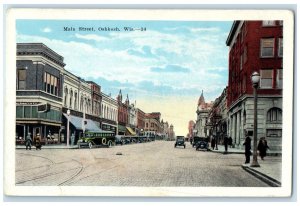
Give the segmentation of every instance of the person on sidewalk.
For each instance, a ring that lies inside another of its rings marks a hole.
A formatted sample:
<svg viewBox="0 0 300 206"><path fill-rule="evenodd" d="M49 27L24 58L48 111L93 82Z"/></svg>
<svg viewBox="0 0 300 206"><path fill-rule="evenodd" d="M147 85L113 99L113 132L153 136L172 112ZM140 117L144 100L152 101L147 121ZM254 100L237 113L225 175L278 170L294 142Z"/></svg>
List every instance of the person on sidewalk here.
<svg viewBox="0 0 300 206"><path fill-rule="evenodd" d="M261 160L264 160L264 157L266 156L266 152L268 148L269 150L269 146L267 144L267 140L266 142L265 137L261 137L259 141L257 149L258 149L260 157L261 157Z"/></svg>
<svg viewBox="0 0 300 206"><path fill-rule="evenodd" d="M215 138L216 137L212 136L211 145L211 146L214 151L215 147Z"/></svg>
<svg viewBox="0 0 300 206"><path fill-rule="evenodd" d="M31 133L28 133L28 136L27 134L25 142L26 150L29 148L29 150L31 150L32 142Z"/></svg>
<svg viewBox="0 0 300 206"><path fill-rule="evenodd" d="M229 136L228 140L228 144L230 147L231 149L232 147L232 143L233 141L231 136Z"/></svg>
<svg viewBox="0 0 300 206"><path fill-rule="evenodd" d="M251 147L251 138L247 135L245 139L245 142L243 144L245 147L245 158L246 156L245 164L246 164L250 163Z"/></svg>
<svg viewBox="0 0 300 206"><path fill-rule="evenodd" d="M224 154L227 154L228 148L228 139L227 135L224 135L224 145L225 149Z"/></svg>

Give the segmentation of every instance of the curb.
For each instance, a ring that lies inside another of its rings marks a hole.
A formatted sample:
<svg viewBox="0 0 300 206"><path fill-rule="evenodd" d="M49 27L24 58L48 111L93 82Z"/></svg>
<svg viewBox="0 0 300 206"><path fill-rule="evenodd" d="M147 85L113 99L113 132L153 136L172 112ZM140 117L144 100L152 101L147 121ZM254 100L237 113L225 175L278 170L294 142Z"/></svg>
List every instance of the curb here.
<svg viewBox="0 0 300 206"><path fill-rule="evenodd" d="M245 154L245 152L243 151L227 151L226 155L227 154ZM282 156L282 153L278 152L273 152L275 153L267 153L267 156L278 156L278 157ZM222 150L209 150L212 152L216 153L220 153L224 154L226 153Z"/></svg>
<svg viewBox="0 0 300 206"><path fill-rule="evenodd" d="M266 175L248 166L242 165L242 168L246 171L254 176L264 182L270 186L275 187L281 187L281 182L278 181L274 179L273 178Z"/></svg>

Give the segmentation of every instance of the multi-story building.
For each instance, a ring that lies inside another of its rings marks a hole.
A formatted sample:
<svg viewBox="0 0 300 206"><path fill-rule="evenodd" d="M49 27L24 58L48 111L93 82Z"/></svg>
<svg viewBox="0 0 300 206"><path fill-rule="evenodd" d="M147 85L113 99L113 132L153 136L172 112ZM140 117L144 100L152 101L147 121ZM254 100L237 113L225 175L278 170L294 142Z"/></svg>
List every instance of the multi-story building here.
<svg viewBox="0 0 300 206"><path fill-rule="evenodd" d="M96 83L92 81L87 81L91 88L91 114L95 116L100 117L101 113L101 86Z"/></svg>
<svg viewBox="0 0 300 206"><path fill-rule="evenodd" d="M121 135L125 135L127 130L126 126L128 125L128 113L129 99L127 98L124 104L122 101L123 97L122 95L122 91L120 89L118 96L117 95L118 109L118 134Z"/></svg>
<svg viewBox="0 0 300 206"><path fill-rule="evenodd" d="M127 129L130 134L131 132L131 135L136 135L137 119L137 107L136 109L135 104L130 104L128 108L129 109L128 113L129 119L128 124L129 122Z"/></svg>
<svg viewBox="0 0 300 206"><path fill-rule="evenodd" d="M175 134L174 127L171 123L169 130L169 140L172 140L170 141L175 140Z"/></svg>
<svg viewBox="0 0 300 206"><path fill-rule="evenodd" d="M168 140L170 135L169 133L170 131L169 125L168 121L164 122L163 123L163 135L165 140Z"/></svg>
<svg viewBox="0 0 300 206"><path fill-rule="evenodd" d="M193 138L194 132L195 122L192 120L190 120L188 124L188 132L187 136L189 140L192 138Z"/></svg>
<svg viewBox="0 0 300 206"><path fill-rule="evenodd" d="M207 133L206 124L207 119L209 111L210 111L212 104L213 103L206 103L203 94L203 90L199 98L196 112L197 114L197 119L195 125L195 136L204 137L206 137L210 135L210 134Z"/></svg>
<svg viewBox="0 0 300 206"><path fill-rule="evenodd" d="M136 122L137 120L137 124L136 131L137 129L137 134L142 135L145 127L145 111L144 113L141 109L137 108L137 116L136 114L137 119Z"/></svg>
<svg viewBox="0 0 300 206"><path fill-rule="evenodd" d="M118 116L118 102L113 98L112 97L101 92L102 101L101 104L102 111L101 114L101 128L104 130L112 131L116 134L117 134Z"/></svg>
<svg viewBox="0 0 300 206"><path fill-rule="evenodd" d="M99 102L99 98L98 91L94 91L100 88L96 83L88 82L66 70L64 70L64 82L63 86L64 90L63 107L63 118L62 116L63 123L62 138L62 142L66 142L67 128L68 119L69 119L70 133L69 131L70 136L74 136L74 140L69 138L70 143L75 144L85 131L100 131L100 115L97 115L101 112L98 109L100 108L98 104ZM94 100L98 105L93 104ZM70 111L70 115L68 115L68 110Z"/></svg>
<svg viewBox="0 0 300 206"><path fill-rule="evenodd" d="M209 111L206 123L206 131L207 129L209 135L214 135L216 138L217 142L222 144L224 139L224 136L227 135L227 122L228 118L227 113L227 101L226 96L227 86L223 91L221 95L217 98L216 99L213 104L210 111Z"/></svg>
<svg viewBox="0 0 300 206"><path fill-rule="evenodd" d="M253 135L253 123L254 119L253 110L254 105L253 96L253 89L251 81L251 74L255 71L260 72L260 81L258 91L258 138L265 137L269 143L271 150L281 150L282 126L282 73L283 67L282 63L283 53L283 35L282 31L283 21L234 21L226 42L229 47L229 73L227 99L229 122L229 134L232 138L235 145L241 147L246 133L251 136Z"/></svg>
<svg viewBox="0 0 300 206"><path fill-rule="evenodd" d="M154 136L161 135L162 130L161 121L160 123L161 113L159 112L153 112L151 113L147 113L145 116L145 125L144 134L147 136Z"/></svg>
<svg viewBox="0 0 300 206"><path fill-rule="evenodd" d="M64 81L63 74L65 64L63 57L52 50L42 43L17 43L16 64L16 137L22 139L30 133L33 138L39 133L44 140L49 132L59 143L62 120L63 90L62 86Z"/></svg>

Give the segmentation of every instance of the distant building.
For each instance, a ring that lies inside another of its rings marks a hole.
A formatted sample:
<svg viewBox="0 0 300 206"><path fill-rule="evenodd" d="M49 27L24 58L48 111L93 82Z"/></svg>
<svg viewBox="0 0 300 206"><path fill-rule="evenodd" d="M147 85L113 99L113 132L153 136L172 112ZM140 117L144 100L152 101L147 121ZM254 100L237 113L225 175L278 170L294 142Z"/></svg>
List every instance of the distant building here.
<svg viewBox="0 0 300 206"><path fill-rule="evenodd" d="M226 43L229 48L229 76L228 83L227 100L229 120L229 134L233 140L233 144L238 147L242 147L246 133L251 136L253 135L253 123L254 119L253 112L253 91L251 79L251 74L255 71L259 72L261 78L258 90L258 139L261 137L266 137L271 150L281 150L282 130L282 84L283 80L282 76L283 66L282 62L283 54L283 21L234 21L227 39Z"/></svg>
<svg viewBox="0 0 300 206"><path fill-rule="evenodd" d="M137 129L137 134L141 136L143 133L145 126L145 111L144 113L141 109L137 108L137 113L136 118L137 118L136 122L137 120L137 124L136 131Z"/></svg>
<svg viewBox="0 0 300 206"><path fill-rule="evenodd" d="M173 141L174 139L175 141L175 136L176 138L174 130L174 127L171 123L169 130L169 140Z"/></svg>
<svg viewBox="0 0 300 206"><path fill-rule="evenodd" d="M118 116L118 103L115 99L108 95L102 92L101 91L101 96L102 100L101 105L101 111L102 111L100 116L101 118L101 129L108 131L112 131L116 134L117 134Z"/></svg>
<svg viewBox="0 0 300 206"><path fill-rule="evenodd" d="M118 109L118 134L121 135L125 135L127 130L126 126L128 125L129 117L129 113L128 115L129 110L128 109L129 105L129 101L128 96L124 104L122 101L123 99L122 92L120 89L118 96L117 95Z"/></svg>
<svg viewBox="0 0 300 206"><path fill-rule="evenodd" d="M188 124L188 131L187 138L189 139L193 138L194 134L194 132L195 122L192 120L190 120Z"/></svg>
<svg viewBox="0 0 300 206"><path fill-rule="evenodd" d="M161 134L162 130L161 121L160 123L161 113L159 112L153 112L151 113L146 113L145 118L145 125L144 134L150 136L162 135Z"/></svg>
<svg viewBox="0 0 300 206"><path fill-rule="evenodd" d="M206 123L209 111L210 111L212 104L213 103L206 103L203 94L203 90L200 97L198 101L196 113L197 113L197 119L195 125L195 136L204 137L206 137L210 134L207 134L206 127Z"/></svg>

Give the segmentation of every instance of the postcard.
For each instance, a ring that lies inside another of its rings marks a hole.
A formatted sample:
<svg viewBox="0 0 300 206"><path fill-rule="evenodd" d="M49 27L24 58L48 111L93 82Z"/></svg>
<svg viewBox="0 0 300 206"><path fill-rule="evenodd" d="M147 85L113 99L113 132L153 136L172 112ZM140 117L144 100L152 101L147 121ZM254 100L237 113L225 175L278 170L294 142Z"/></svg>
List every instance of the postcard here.
<svg viewBox="0 0 300 206"><path fill-rule="evenodd" d="M294 31L293 12L286 10L176 10L134 9L130 10L104 9L29 9L7 9L6 20L6 49L4 111L5 121L4 172L5 194L12 196L102 196L119 197L123 196L150 197L289 197L292 192L293 91Z"/></svg>

